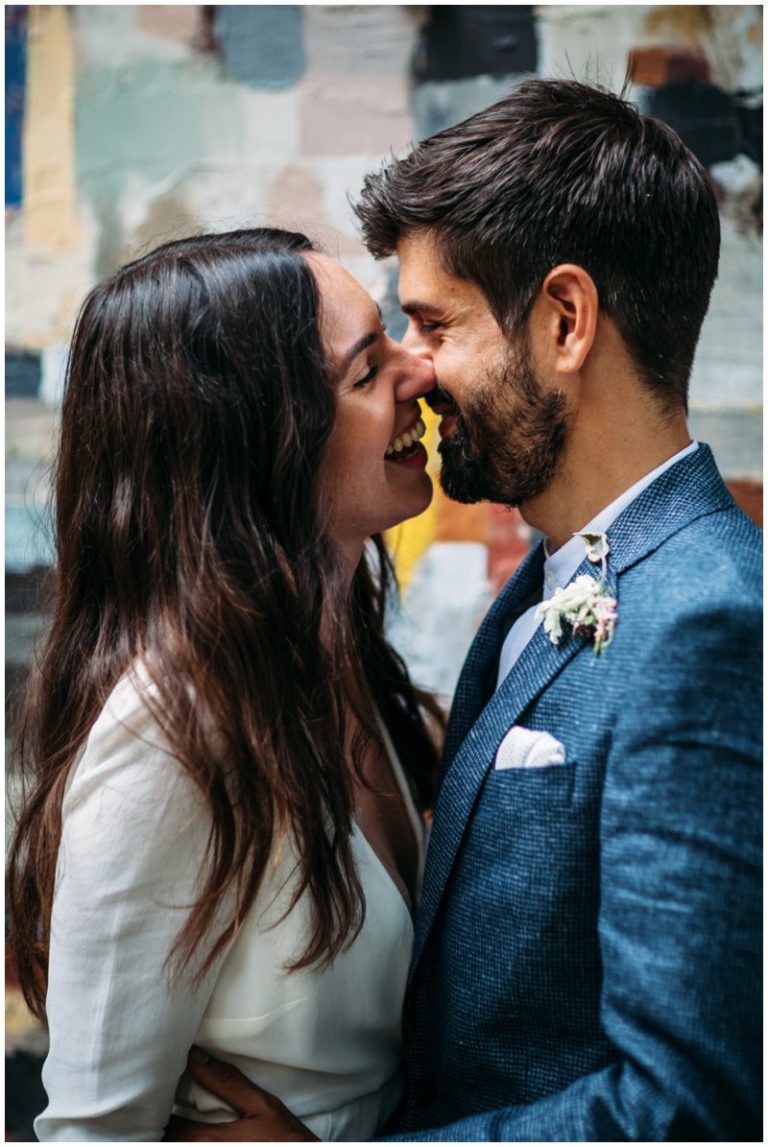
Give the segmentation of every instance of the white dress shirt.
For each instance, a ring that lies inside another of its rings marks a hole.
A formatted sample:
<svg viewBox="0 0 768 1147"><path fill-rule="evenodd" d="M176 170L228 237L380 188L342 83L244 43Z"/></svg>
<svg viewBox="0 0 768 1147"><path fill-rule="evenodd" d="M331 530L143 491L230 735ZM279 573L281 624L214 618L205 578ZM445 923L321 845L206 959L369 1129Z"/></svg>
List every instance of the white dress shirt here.
<svg viewBox="0 0 768 1147"><path fill-rule="evenodd" d="M604 533L616 519L656 478L698 448L698 443L692 442L639 480L614 500L553 554L545 557L542 602L551 599L558 588L564 588L570 581L585 557L585 545L581 533ZM536 618L538 602L521 615L512 626L502 646L496 688L500 686L543 621L542 617Z"/></svg>
<svg viewBox="0 0 768 1147"><path fill-rule="evenodd" d="M275 845L261 888L235 940L198 987L169 981L165 958L196 894L196 880L211 821L199 791L170 753L141 696L144 686L132 675L118 684L92 729L66 791L52 917L47 1005L51 1042L42 1077L50 1103L34 1124L40 1140L109 1141L159 1141L171 1111L208 1122L229 1121L234 1114L219 1100L182 1077L189 1048L194 1043L234 1064L247 1076L276 1095L322 1140L369 1140L392 1112L400 1096L401 1013L413 938L411 914L387 870L361 831L353 825L352 846L366 900L365 924L355 941L327 967L286 971L285 964L302 953L310 931L310 901L306 891L284 919L295 883L296 852L288 838ZM423 828L390 741L386 744L423 857Z"/></svg>

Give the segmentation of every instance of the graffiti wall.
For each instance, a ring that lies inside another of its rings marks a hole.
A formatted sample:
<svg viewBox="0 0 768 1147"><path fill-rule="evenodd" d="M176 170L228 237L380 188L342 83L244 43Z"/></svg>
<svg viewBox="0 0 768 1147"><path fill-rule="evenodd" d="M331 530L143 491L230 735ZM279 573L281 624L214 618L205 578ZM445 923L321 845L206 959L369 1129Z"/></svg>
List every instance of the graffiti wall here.
<svg viewBox="0 0 768 1147"><path fill-rule="evenodd" d="M395 267L372 262L359 241L348 200L381 157L490 103L524 75L576 76L619 86L631 61L636 102L673 123L709 166L721 196L724 236L722 270L698 354L692 389L693 432L710 443L740 498L757 513L761 460L761 6L293 6L52 6L6 7L6 209L7 233L6 352L6 561L12 580L51 563L52 553L46 514L47 476L67 345L77 308L91 285L130 257L186 232L268 223L306 230L352 270L382 304L392 330L398 332ZM391 539L412 616L400 633L418 677L447 695L478 615L526 551L530 538L518 515L498 507L459 507L438 494L430 510ZM21 637L10 624L10 657L25 661L34 627L24 622ZM447 630L452 649L438 652Z"/></svg>
<svg viewBox="0 0 768 1147"><path fill-rule="evenodd" d="M671 122L710 167L721 197L724 236L722 269L696 362L691 401L693 432L713 446L721 466L746 506L757 514L761 468L761 8L757 6L438 6L51 6L6 8L6 203L7 237L6 351L6 561L12 580L51 563L52 553L46 513L47 477L66 349L76 310L90 286L124 261L166 239L195 231L268 223L306 230L349 267L381 303L394 333L402 327L396 304L396 270L370 260L360 243L348 202L367 172L385 155L490 103L524 75L578 76L619 87L631 62L637 103ZM448 696L477 618L527 549L530 535L517 514L495 506L455 506L439 492L427 513L391 538L406 594L407 620L399 634L419 678ZM26 661L33 624L9 630L11 663Z"/></svg>

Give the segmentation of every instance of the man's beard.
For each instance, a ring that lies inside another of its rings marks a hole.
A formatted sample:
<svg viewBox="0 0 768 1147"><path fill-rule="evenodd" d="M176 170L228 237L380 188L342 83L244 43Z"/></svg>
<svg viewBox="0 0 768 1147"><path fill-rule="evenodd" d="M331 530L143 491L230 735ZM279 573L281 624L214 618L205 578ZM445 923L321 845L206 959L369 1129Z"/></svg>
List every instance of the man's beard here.
<svg viewBox="0 0 768 1147"><path fill-rule="evenodd" d="M548 488L554 477L567 439L568 417L562 392L543 393L531 368L528 348L524 345L516 357L508 360L501 369L488 375L470 402L465 403L450 437L443 438L438 449L442 457L441 484L447 496L463 504L485 500L516 507L536 498Z"/></svg>

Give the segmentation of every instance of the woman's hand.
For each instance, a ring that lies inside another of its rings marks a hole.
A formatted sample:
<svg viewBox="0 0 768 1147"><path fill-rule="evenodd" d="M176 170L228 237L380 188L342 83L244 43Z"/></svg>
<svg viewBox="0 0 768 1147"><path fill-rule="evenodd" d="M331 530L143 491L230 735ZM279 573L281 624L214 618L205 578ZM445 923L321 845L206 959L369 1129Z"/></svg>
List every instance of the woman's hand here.
<svg viewBox="0 0 768 1147"><path fill-rule="evenodd" d="M239 1119L224 1123L202 1123L173 1115L165 1130L164 1140L173 1142L194 1141L317 1141L317 1137L289 1111L281 1101L249 1080L235 1067L212 1058L194 1046L188 1057L187 1070L189 1075L204 1088L226 1102L238 1115Z"/></svg>

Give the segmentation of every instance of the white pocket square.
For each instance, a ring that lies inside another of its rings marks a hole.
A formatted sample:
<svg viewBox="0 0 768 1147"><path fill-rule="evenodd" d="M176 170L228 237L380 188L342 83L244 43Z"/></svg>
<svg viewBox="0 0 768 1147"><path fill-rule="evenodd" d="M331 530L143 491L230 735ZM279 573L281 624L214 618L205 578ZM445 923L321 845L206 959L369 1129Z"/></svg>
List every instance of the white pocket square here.
<svg viewBox="0 0 768 1147"><path fill-rule="evenodd" d="M563 765L567 762L565 746L551 735L543 731L532 730L515 725L505 734L495 757L494 766L495 770L515 768L537 768Z"/></svg>

